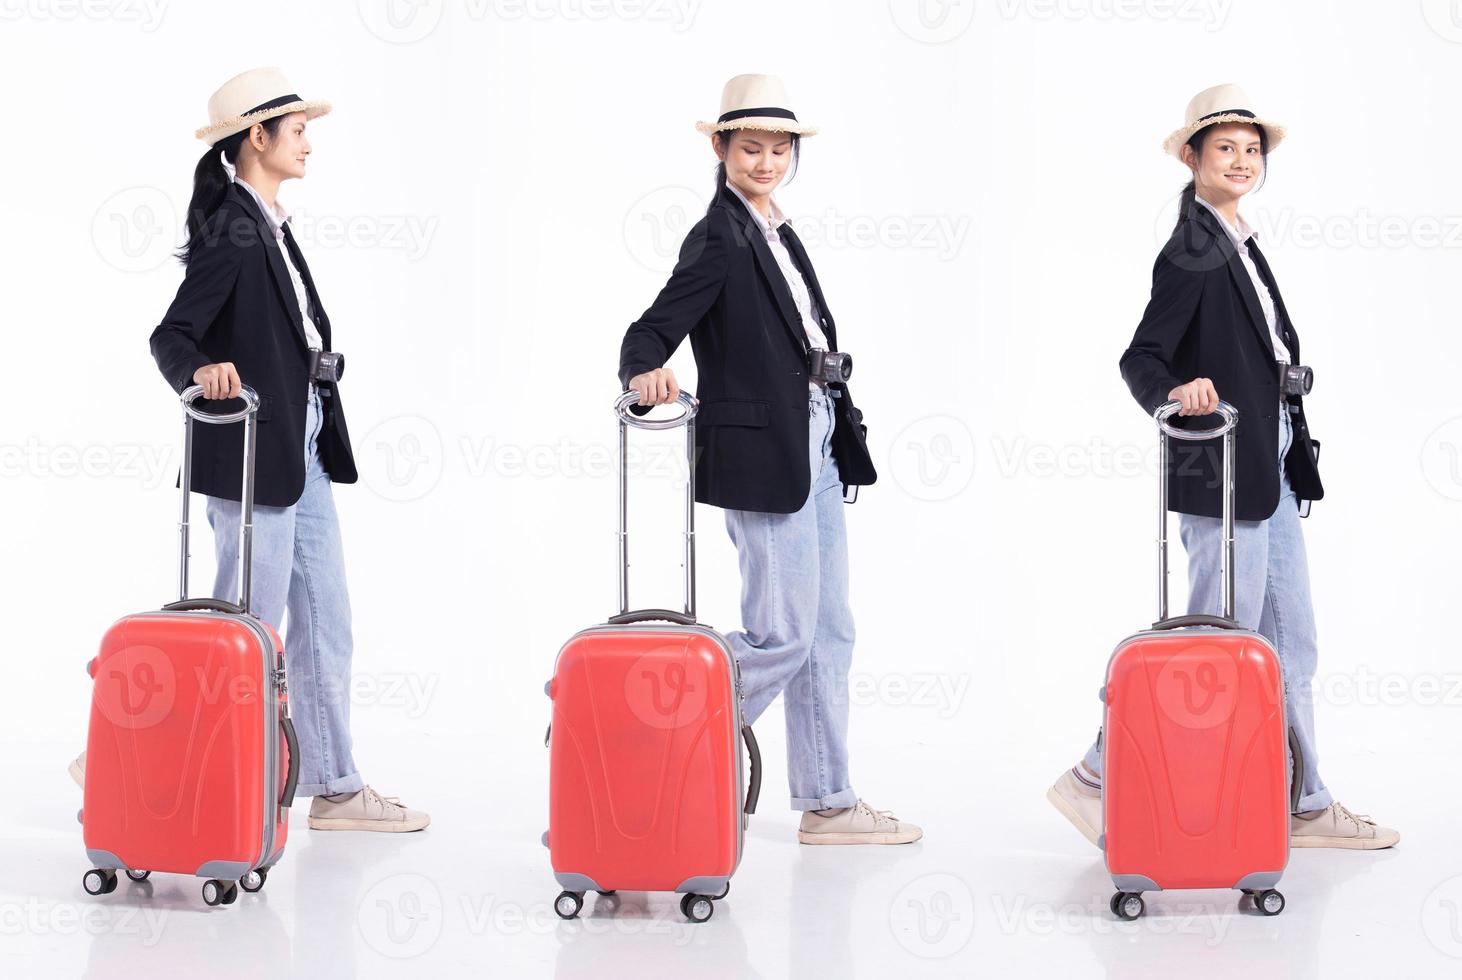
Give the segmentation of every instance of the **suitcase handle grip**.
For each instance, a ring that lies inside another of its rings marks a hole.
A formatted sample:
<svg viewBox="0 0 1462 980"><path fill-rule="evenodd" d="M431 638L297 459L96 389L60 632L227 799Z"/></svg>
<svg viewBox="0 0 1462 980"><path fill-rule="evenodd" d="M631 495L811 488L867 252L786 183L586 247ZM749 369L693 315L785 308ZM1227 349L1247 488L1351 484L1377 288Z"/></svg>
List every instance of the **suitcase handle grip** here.
<svg viewBox="0 0 1462 980"><path fill-rule="evenodd" d="M246 612L240 605L225 600L206 597L195 597L176 601L164 605L162 609L172 611L185 611L202 610L215 611L235 615L242 615Z"/></svg>
<svg viewBox="0 0 1462 980"><path fill-rule="evenodd" d="M744 810L745 814L754 814L756 809L761 787L762 771L761 758L758 745L750 725L744 725L741 730L742 737L746 745L750 759L750 772Z"/></svg>
<svg viewBox="0 0 1462 980"><path fill-rule="evenodd" d="M1243 626L1234 620L1218 616L1198 614L1193 614L1163 619L1153 623L1151 629L1156 630L1167 630L1198 626L1206 626L1225 629L1242 630Z"/></svg>
<svg viewBox="0 0 1462 980"><path fill-rule="evenodd" d="M643 609L618 614L608 619L607 623L613 625L621 625L656 620L661 620L687 626L696 625L696 617L666 609Z"/></svg>
<svg viewBox="0 0 1462 980"><path fill-rule="evenodd" d="M299 745L296 732L290 717L286 715L280 718L281 726L289 754L288 770L285 784L280 800L280 806L284 808L291 807L295 797L300 769L299 752Z"/></svg>

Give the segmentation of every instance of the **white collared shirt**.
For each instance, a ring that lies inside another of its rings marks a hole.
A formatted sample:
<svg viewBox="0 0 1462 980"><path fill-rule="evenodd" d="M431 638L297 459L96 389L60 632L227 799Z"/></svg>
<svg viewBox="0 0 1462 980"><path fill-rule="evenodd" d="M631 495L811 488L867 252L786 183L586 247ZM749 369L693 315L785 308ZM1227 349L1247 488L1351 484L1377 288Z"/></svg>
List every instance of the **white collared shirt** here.
<svg viewBox="0 0 1462 980"><path fill-rule="evenodd" d="M776 230L788 220L773 199L768 199L771 216L770 221L728 180L726 185L746 207L758 224L783 275L801 319L808 343L814 349L830 349L815 302L803 276L796 266L788 249ZM809 382L810 387L818 387L815 383Z"/></svg>
<svg viewBox="0 0 1462 980"><path fill-rule="evenodd" d="M1276 361L1290 362L1290 352L1278 332L1276 309L1271 293L1263 281L1255 263L1250 255L1247 242L1255 233L1242 216L1237 214L1238 228L1233 225L1209 202L1195 194L1195 199L1215 216L1225 230L1248 273L1257 294L1270 333Z"/></svg>
<svg viewBox="0 0 1462 980"><path fill-rule="evenodd" d="M233 180L247 191L257 203L273 233L290 276L302 318L302 323L308 348L318 350L323 349L323 341L311 318L308 292L301 275L294 265L285 242L284 223L290 216L276 200L274 207L270 207L250 184L235 174Z"/></svg>

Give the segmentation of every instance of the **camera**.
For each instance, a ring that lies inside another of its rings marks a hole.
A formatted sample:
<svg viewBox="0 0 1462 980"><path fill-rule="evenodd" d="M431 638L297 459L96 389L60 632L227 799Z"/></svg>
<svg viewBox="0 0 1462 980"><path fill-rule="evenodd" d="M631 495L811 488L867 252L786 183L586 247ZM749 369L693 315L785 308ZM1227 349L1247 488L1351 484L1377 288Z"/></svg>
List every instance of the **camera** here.
<svg viewBox="0 0 1462 980"><path fill-rule="evenodd" d="M817 348L807 350L807 361L810 379L821 384L846 382L850 378L853 368L851 354Z"/></svg>
<svg viewBox="0 0 1462 980"><path fill-rule="evenodd" d="M310 364L310 380L316 383L337 383L343 375L345 363L344 355L338 352L312 349Z"/></svg>
<svg viewBox="0 0 1462 980"><path fill-rule="evenodd" d="M1280 362L1280 385L1283 396L1300 396L1309 394L1313 386L1313 371L1310 367Z"/></svg>

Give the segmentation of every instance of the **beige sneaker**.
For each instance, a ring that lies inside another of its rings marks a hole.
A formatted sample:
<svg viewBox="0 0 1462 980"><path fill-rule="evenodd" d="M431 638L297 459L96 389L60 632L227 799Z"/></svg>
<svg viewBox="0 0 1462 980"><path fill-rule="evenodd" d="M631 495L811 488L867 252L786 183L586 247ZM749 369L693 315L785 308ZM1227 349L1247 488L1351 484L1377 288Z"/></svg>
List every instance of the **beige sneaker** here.
<svg viewBox="0 0 1462 980"><path fill-rule="evenodd" d="M1399 843L1400 834L1395 830L1379 826L1367 816L1354 814L1339 803L1334 803L1313 818L1291 817L1291 847L1321 847L1370 850L1387 848Z"/></svg>
<svg viewBox="0 0 1462 980"><path fill-rule="evenodd" d="M310 829L385 832L408 832L422 830L430 824L430 816L424 812L407 809L396 797L382 797L369 785L362 790L343 800L333 802L322 795L313 798L307 822Z"/></svg>
<svg viewBox="0 0 1462 980"><path fill-rule="evenodd" d="M898 819L889 811L875 811L860 799L855 806L825 817L815 811L804 811L798 833L798 840L804 844L904 844L919 840L924 835L919 827Z"/></svg>
<svg viewBox="0 0 1462 980"><path fill-rule="evenodd" d="M1046 797L1051 804L1067 818L1090 843L1097 847L1102 830L1103 820L1102 798L1099 790L1087 785L1077 778L1074 770L1068 768L1047 792Z"/></svg>
<svg viewBox="0 0 1462 980"><path fill-rule="evenodd" d="M84 751L68 765L68 773L78 786L84 789L84 779L86 754Z"/></svg>

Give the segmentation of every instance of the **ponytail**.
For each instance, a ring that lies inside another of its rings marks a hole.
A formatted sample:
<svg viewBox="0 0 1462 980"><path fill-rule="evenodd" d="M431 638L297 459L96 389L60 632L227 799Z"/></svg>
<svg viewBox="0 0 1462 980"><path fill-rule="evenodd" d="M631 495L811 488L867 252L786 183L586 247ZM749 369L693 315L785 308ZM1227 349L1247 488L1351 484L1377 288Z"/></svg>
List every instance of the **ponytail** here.
<svg viewBox="0 0 1462 980"><path fill-rule="evenodd" d="M192 195L186 211L187 241L176 255L184 265L188 264L205 244L202 232L208 221L222 204L228 188L233 178L222 162L226 158L231 167L236 166L240 149L249 132L246 128L219 141L206 151L195 166ZM271 142L285 117L277 116L260 123Z"/></svg>

